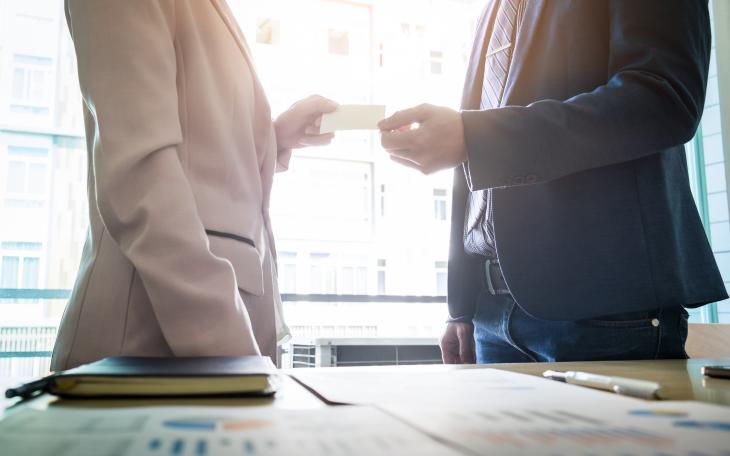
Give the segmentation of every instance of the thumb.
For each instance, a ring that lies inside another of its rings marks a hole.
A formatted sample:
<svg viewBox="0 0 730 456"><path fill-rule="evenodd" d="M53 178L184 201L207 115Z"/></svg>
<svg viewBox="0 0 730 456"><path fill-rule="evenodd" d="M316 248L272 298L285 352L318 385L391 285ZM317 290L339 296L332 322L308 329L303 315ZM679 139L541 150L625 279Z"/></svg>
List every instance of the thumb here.
<svg viewBox="0 0 730 456"><path fill-rule="evenodd" d="M429 117L431 110L431 105L423 104L418 106L400 111L387 118L382 120L378 123L378 127L380 130L387 131L395 130L401 127L415 123L423 122L425 120Z"/></svg>
<svg viewBox="0 0 730 456"><path fill-rule="evenodd" d="M305 108L307 114L314 114L329 113L334 111L338 108L339 104L332 100L319 95L314 95L309 97L304 104Z"/></svg>

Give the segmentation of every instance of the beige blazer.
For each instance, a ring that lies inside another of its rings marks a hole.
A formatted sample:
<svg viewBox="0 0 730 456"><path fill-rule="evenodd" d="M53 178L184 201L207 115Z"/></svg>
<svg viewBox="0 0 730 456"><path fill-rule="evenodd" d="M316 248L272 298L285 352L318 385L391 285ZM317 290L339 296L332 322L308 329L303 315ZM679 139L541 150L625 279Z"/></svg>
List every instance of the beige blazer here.
<svg viewBox="0 0 730 456"><path fill-rule="evenodd" d="M88 153L88 178L90 227L75 287L61 324L51 366L56 371L112 355L185 356L272 354L276 346L274 304L278 297L273 245L268 210L273 175L277 166L286 169L290 152L278 153L268 102L254 71L245 41L224 0L66 0L66 16L77 54L79 77L84 103Z"/></svg>

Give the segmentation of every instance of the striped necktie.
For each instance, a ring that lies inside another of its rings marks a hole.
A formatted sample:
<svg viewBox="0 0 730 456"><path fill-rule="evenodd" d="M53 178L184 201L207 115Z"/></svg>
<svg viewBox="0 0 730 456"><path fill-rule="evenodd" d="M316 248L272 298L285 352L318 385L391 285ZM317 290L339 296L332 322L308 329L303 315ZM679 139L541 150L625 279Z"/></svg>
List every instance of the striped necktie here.
<svg viewBox="0 0 730 456"><path fill-rule="evenodd" d="M504 91L514 50L514 46L523 0L494 0L499 2L487 48L481 95L480 109L484 110L499 107L503 100ZM465 226L464 243L467 252L486 256L490 258L497 258L496 246L492 213L492 193L491 189L470 192L469 201Z"/></svg>

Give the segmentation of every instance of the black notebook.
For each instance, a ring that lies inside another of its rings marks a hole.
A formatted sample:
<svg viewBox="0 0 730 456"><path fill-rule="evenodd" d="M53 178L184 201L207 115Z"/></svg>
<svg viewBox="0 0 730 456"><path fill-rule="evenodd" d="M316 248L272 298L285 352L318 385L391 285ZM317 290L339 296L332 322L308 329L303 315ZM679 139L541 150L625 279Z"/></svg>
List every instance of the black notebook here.
<svg viewBox="0 0 730 456"><path fill-rule="evenodd" d="M112 357L65 371L47 377L46 391L62 397L140 397L195 396L262 395L272 395L276 389L276 369L269 357L257 356L245 356L243 357L177 357L173 358L145 357Z"/></svg>

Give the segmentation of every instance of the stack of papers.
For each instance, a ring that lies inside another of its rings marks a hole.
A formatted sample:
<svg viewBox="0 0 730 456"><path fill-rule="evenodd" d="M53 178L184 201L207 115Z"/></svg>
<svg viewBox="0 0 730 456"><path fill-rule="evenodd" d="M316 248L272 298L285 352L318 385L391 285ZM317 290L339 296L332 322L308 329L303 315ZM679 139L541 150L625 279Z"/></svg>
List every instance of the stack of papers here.
<svg viewBox="0 0 730 456"><path fill-rule="evenodd" d="M650 402L531 376L492 369L463 369L444 371L442 366L434 367L425 366L415 370L384 369L377 372L365 369L292 370L292 375L331 403L373 404L435 438L459 448L464 454L483 455L657 455L730 456L730 408L694 402Z"/></svg>

